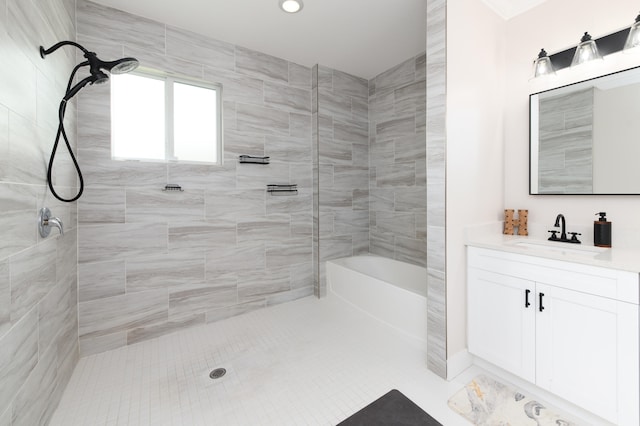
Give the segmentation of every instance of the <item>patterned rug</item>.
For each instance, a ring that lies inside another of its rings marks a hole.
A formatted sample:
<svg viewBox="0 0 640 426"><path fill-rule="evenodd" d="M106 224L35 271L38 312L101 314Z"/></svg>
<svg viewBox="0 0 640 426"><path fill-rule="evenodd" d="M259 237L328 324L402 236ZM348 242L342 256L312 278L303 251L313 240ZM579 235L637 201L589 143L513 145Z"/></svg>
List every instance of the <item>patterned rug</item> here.
<svg viewBox="0 0 640 426"><path fill-rule="evenodd" d="M553 410L517 391L501 383L483 375L479 375L449 399L448 406L475 425L486 426L569 426L578 426L574 423L565 419L563 415Z"/></svg>

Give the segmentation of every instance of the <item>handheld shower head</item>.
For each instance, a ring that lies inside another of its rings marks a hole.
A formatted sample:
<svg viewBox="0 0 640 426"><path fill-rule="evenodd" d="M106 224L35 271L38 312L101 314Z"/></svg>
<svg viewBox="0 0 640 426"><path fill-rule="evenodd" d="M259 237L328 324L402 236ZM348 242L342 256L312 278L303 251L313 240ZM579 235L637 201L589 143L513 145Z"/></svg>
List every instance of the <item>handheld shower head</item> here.
<svg viewBox="0 0 640 426"><path fill-rule="evenodd" d="M80 49L84 54L86 60L76 65L73 69L69 78L65 94L60 104L59 111L59 124L47 171L47 183L53 195L59 200L65 202L72 202L77 200L82 195L84 187L84 183L82 174L66 134L64 127L64 118L68 101L87 85L100 84L106 83L109 78L108 73L119 74L128 72L136 68L140 63L134 58L128 57L113 61L105 62L98 58L95 52L91 52L76 42L70 41L62 41L55 44L48 49L41 46L39 48L40 55L44 59L48 54L52 53L63 46L70 45ZM57 194L53 186L52 179L52 172L56 151L61 137L63 138L75 166L79 179L80 187L76 195L68 199L63 198ZM79 69L88 65L90 75L86 77L72 87L73 82L76 74Z"/></svg>

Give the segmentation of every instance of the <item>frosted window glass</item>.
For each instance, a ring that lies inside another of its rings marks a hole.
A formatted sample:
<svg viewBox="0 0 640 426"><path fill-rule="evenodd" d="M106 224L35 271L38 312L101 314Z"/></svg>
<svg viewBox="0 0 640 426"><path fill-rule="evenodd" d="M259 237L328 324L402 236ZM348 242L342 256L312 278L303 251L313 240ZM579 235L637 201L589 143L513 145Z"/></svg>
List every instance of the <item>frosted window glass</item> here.
<svg viewBox="0 0 640 426"><path fill-rule="evenodd" d="M165 82L161 80L143 77L131 74L111 75L111 120L112 142L112 156L118 158L165 160Z"/></svg>
<svg viewBox="0 0 640 426"><path fill-rule="evenodd" d="M217 134L216 121L217 92L213 90L175 82L174 87L174 154L177 160L213 162L217 162L217 147L216 138Z"/></svg>

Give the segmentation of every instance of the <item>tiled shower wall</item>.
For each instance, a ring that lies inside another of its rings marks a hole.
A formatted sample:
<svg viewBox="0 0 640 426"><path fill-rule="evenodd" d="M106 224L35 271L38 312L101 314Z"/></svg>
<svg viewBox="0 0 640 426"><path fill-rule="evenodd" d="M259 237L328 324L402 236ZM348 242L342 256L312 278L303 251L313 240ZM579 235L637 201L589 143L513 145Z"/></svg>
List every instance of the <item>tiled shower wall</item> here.
<svg viewBox="0 0 640 426"><path fill-rule="evenodd" d="M69 75L75 63L74 48L64 47L44 59L39 56L38 46L49 47L58 41L75 39L75 0L0 0L0 56L3 62L0 72L0 225L2 232L0 240L0 425L34 425L47 423L59 401L78 359L77 318L77 230L76 205L55 201L46 185L46 168L57 128L58 105L64 93ZM61 145L54 169L54 180L58 193L69 198L76 190L76 176L65 148ZM54 229L48 238L42 239L37 231L36 221L38 210L46 206L64 222L64 236ZM75 105L70 103L65 123L71 142L75 144Z"/></svg>
<svg viewBox="0 0 640 426"><path fill-rule="evenodd" d="M369 87L370 195L370 253L426 267L426 134L426 91L425 86L426 58L424 54L408 60L384 72L369 81Z"/></svg>
<svg viewBox="0 0 640 426"><path fill-rule="evenodd" d="M369 181L368 106L368 81L364 79L322 66L317 67L317 99L317 143L319 198L319 289L317 293L322 297L326 292L325 261L333 259L361 254L369 252Z"/></svg>
<svg viewBox="0 0 640 426"><path fill-rule="evenodd" d="M107 59L135 56L143 66L223 84L224 166L111 160L109 85L90 87L81 93L79 104L79 155L87 186L79 205L79 319L81 353L86 355L147 339L187 326L209 322L254 309L312 294L312 224L311 69L303 66L89 2L78 1L78 41ZM266 184L298 183L298 196L271 196L266 193ZM270 165L237 164L239 154L271 156ZM185 192L161 192L166 183L180 184Z"/></svg>

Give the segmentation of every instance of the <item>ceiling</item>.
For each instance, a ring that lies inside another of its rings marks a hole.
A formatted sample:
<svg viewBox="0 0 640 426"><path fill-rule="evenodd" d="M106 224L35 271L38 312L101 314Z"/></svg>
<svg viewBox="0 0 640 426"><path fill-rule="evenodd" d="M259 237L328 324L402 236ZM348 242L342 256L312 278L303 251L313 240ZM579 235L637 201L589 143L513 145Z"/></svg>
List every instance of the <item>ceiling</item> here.
<svg viewBox="0 0 640 426"><path fill-rule="evenodd" d="M526 11L548 0L481 0L491 8L499 15L505 19L509 19Z"/></svg>
<svg viewBox="0 0 640 426"><path fill-rule="evenodd" d="M424 51L426 42L426 0L304 0L304 9L296 14L287 14L281 11L276 0L184 0L174 1L142 0L92 0L95 2L231 43L273 55L309 67L319 63L326 66L369 79L403 61Z"/></svg>

